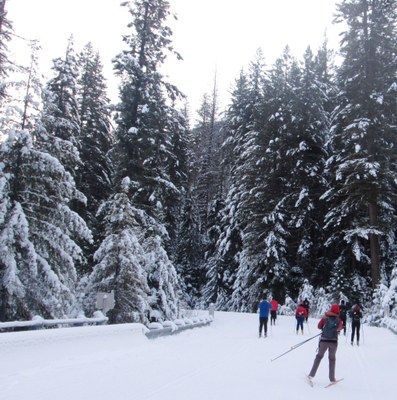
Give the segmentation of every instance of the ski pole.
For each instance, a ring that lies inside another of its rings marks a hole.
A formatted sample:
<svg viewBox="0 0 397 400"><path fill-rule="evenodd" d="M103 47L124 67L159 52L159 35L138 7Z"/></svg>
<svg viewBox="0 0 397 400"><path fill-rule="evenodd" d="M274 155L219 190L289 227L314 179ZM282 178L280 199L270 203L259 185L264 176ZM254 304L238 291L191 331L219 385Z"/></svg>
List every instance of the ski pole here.
<svg viewBox="0 0 397 400"><path fill-rule="evenodd" d="M298 347L299 347L309 341L321 335L322 333L321 331L320 333L293 346L288 350L275 358L271 359L271 362L274 361L279 358L290 352Z"/></svg>
<svg viewBox="0 0 397 400"><path fill-rule="evenodd" d="M308 322L306 319L306 322L309 334L311 334L310 327Z"/></svg>
<svg viewBox="0 0 397 400"><path fill-rule="evenodd" d="M365 344L365 337L364 333L363 324L361 324L361 329L363 340L363 344Z"/></svg>
<svg viewBox="0 0 397 400"><path fill-rule="evenodd" d="M348 323L347 324L347 328L346 332L345 343L347 343L347 340L350 333L350 325L352 324Z"/></svg>

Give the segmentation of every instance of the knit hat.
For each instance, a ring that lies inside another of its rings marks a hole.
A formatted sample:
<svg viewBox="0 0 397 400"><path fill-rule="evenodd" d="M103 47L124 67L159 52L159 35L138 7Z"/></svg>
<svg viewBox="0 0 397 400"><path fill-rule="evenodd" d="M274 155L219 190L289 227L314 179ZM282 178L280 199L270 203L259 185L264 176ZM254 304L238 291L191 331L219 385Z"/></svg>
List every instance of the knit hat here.
<svg viewBox="0 0 397 400"><path fill-rule="evenodd" d="M339 305L337 304L333 304L331 307L330 311L335 314L338 314L339 316L340 310Z"/></svg>

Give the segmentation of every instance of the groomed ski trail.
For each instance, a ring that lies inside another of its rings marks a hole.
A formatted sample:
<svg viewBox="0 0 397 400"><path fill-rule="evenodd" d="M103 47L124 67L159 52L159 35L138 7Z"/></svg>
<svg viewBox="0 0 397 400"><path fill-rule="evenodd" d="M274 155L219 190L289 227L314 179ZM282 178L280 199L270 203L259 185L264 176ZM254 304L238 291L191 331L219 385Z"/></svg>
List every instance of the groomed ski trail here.
<svg viewBox="0 0 397 400"><path fill-rule="evenodd" d="M103 400L207 400L237 400L263 397L274 400L284 400L292 398L296 400L333 400L337 397L365 400L374 400L393 397L395 393L394 383L397 366L397 336L386 329L364 326L365 337L359 347L353 346L341 335L337 352L336 378L345 377L343 384L336 385L330 390L323 390L328 383L328 354L324 356L311 388L302 378L302 373L308 373L312 365L318 344L318 338L313 339L273 362L269 361L297 344L317 334L317 319L309 317L310 335L306 325L304 335L295 335L295 317L278 316L276 325L269 328L267 338L258 339L258 314L216 312L211 326L184 331L177 335L150 340L140 333L116 326L70 328L43 331L0 333L0 384L3 389L0 398L7 400L54 400L84 400L88 399Z"/></svg>

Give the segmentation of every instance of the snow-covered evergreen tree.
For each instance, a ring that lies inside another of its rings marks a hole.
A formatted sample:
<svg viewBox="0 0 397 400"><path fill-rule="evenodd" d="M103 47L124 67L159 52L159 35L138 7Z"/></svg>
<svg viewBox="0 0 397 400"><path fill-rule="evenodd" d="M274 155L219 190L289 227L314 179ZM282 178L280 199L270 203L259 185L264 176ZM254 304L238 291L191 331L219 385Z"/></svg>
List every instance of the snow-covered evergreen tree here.
<svg viewBox="0 0 397 400"><path fill-rule="evenodd" d="M147 275L148 284L150 289L149 304L151 309L150 314L154 318L162 320L175 320L179 315L179 299L181 296L179 284L179 280L177 273L164 248L163 242L162 238L166 236L166 232L161 232L162 226L156 223L153 219L149 219L149 223L142 239L142 245L145 255L145 268Z"/></svg>
<svg viewBox="0 0 397 400"><path fill-rule="evenodd" d="M206 303L216 303L218 309L227 309L232 297L237 272L240 265L240 253L242 249L242 241L241 234L244 224L239 218L238 210L241 194L240 187L244 177L242 168L244 163L243 151L248 138L248 134L252 122L254 105L257 99L252 93L246 74L242 71L236 82L232 97L231 104L226 114L225 133L225 140L223 144L225 157L224 162L230 171L229 186L225 201L225 206L222 212L219 237L216 247L217 251L207 263L207 280L203 293Z"/></svg>
<svg viewBox="0 0 397 400"><path fill-rule="evenodd" d="M77 82L79 71L78 61L75 53L73 37L69 37L68 44L64 58L57 58L53 60L53 65L54 77L47 82L44 95L44 103L43 120L46 130L58 138L71 142L74 146L78 147L78 138L80 134L80 121L78 104L77 99ZM73 173L75 168L74 161L71 166L65 163Z"/></svg>
<svg viewBox="0 0 397 400"><path fill-rule="evenodd" d="M171 200L179 197L179 189L171 179L170 173L171 163L175 168L172 137L176 133L169 130L186 129L180 124L175 124L175 116L174 103L180 95L178 89L166 81L160 71L168 53L177 54L173 50L171 40L172 31L164 24L169 14L169 2L162 0L148 1L138 0L122 3L128 7L133 20L130 25L131 33L123 37L128 47L114 59L114 67L117 75L121 78L120 95L121 101L117 107L118 111L115 147L113 151L116 171L115 180L116 188L127 175L134 184L133 203L161 221L166 219L164 213Z"/></svg>
<svg viewBox="0 0 397 400"><path fill-rule="evenodd" d="M78 243L91 240L91 234L83 220L70 209L70 202L74 199L84 202L84 197L76 188L74 180L58 160L46 152L48 142L55 139L49 137L43 132L37 131L32 140L32 135L25 131L15 133L11 132L1 147L1 166L0 170L1 192L0 196L2 215L0 222L1 256L2 313L4 319L29 318L36 314L49 318L71 315L76 311L76 303L77 265L83 262L83 253Z"/></svg>
<svg viewBox="0 0 397 400"><path fill-rule="evenodd" d="M153 218L148 222L144 217L137 221L141 226L140 235L148 240L140 242L145 256L150 260L145 269L150 292L150 305L157 308L163 316L169 318L177 314L178 304L175 270L165 252L170 236L167 229L172 233L171 237L175 238L177 221L170 211L178 208L184 188L180 186L184 180L186 161L183 142L186 129L183 113L177 112L175 104L182 95L175 86L167 82L160 71L168 53L181 57L173 50L171 40L172 32L165 22L170 14L168 1L159 0L151 1L141 0L123 2L133 19L129 27L132 31L123 38L128 48L114 58L114 69L121 79L120 92L120 102L117 107L115 142L112 152L112 158L115 170L114 179L114 193L121 193L121 186L125 179L129 180L128 200L133 207L148 218ZM119 298L118 308L122 314L121 320L127 318L126 312L132 311L132 304L128 304L128 298ZM153 252L159 257L159 264L154 263ZM114 233L110 230L106 235L110 236ZM144 309L140 309L136 312L141 313ZM142 314L141 319L146 317Z"/></svg>
<svg viewBox="0 0 397 400"><path fill-rule="evenodd" d="M92 299L97 292L109 292L114 291L115 301L115 306L111 313L110 320L114 323L148 321L150 309L148 297L149 292L145 259L146 254L141 242L142 228L147 218L146 214L133 206L128 197L131 183L128 177L122 181L122 191L113 195L111 199L103 204L99 211L99 215L103 220L104 234L105 238L100 245L94 256L95 266L89 278L89 289L92 305Z"/></svg>
<svg viewBox="0 0 397 400"><path fill-rule="evenodd" d="M288 248L289 257L289 264L296 265L302 269L303 276L310 277L317 277L317 284L323 284L325 265L320 261L323 255L322 222L324 206L320 201L320 196L325 189L324 168L327 155L325 148L325 142L328 135L329 117L325 107L328 102L329 85L323 78L324 72L320 69L310 48L305 52L297 82L291 82L292 86L290 94L290 100L283 108L283 113L285 120L289 118L286 114L290 115L291 119L286 128L287 138L286 136L285 164L292 166L285 192L285 203L290 214Z"/></svg>
<svg viewBox="0 0 397 400"><path fill-rule="evenodd" d="M34 128L36 120L40 114L42 105L41 99L43 90L41 78L38 68L38 55L41 48L37 41L31 41L30 44L31 54L29 67L23 69L26 77L21 88L23 93L23 105L20 129L30 129Z"/></svg>
<svg viewBox="0 0 397 400"><path fill-rule="evenodd" d="M395 245L385 240L395 228L396 192L396 155L393 149L396 147L397 93L396 77L397 67L395 60L397 51L396 30L396 4L387 0L372 1L362 0L346 0L338 5L337 19L345 23L347 28L342 37L340 53L344 59L336 77L339 88L336 108L334 114L330 142L332 154L327 163L330 187L323 197L329 206L325 221L325 227L328 238L326 243L340 266L344 267L348 276L352 276L352 287L358 287L369 278L374 288L379 283L383 267L390 271L390 263ZM361 287L364 292L367 288Z"/></svg>
<svg viewBox="0 0 397 400"><path fill-rule="evenodd" d="M192 178L192 184L194 195L197 200L200 213L201 227L202 232L205 236L208 228L209 209L212 207L212 202L220 197L224 196L225 184L225 176L223 172L222 154L221 147L223 141L222 128L222 123L219 117L219 104L216 80L215 78L213 91L212 95L204 94L202 102L198 112L199 118L192 133L193 138L194 152Z"/></svg>
<svg viewBox="0 0 397 400"><path fill-rule="evenodd" d="M175 266L180 277L180 284L183 300L190 307L194 307L201 295L201 288L205 281L204 256L205 242L204 244L203 236L200 231L200 223L199 212L196 206L197 202L193 200L191 194L185 196L177 239L177 244L174 255Z"/></svg>
<svg viewBox="0 0 397 400"><path fill-rule="evenodd" d="M231 309L246 311L252 311L256 308L258 300L265 289L273 289L271 282L274 276L272 266L266 263L264 251L264 240L265 236L263 214L266 201L264 203L262 183L265 177L263 173L262 166L267 156L263 151L264 147L264 140L265 124L267 120L267 111L264 106L264 100L266 83L263 56L260 50L250 66L247 77L247 85L240 94L242 97L236 105L238 113L232 122L236 127L236 142L234 150L239 156L231 168L231 187L236 215L243 244L239 259L239 265L233 285L233 293L229 302Z"/></svg>
<svg viewBox="0 0 397 400"><path fill-rule="evenodd" d="M79 61L81 72L78 81L78 88L77 97L80 122L80 131L78 139L82 164L80 176L81 177L79 189L87 196L87 205L85 219L92 230L96 239L101 240L101 234L96 215L101 202L107 200L111 193L112 166L109 154L112 143L109 100L106 94L106 85L102 70L102 64L99 54L94 51L92 46L89 42L80 54Z"/></svg>

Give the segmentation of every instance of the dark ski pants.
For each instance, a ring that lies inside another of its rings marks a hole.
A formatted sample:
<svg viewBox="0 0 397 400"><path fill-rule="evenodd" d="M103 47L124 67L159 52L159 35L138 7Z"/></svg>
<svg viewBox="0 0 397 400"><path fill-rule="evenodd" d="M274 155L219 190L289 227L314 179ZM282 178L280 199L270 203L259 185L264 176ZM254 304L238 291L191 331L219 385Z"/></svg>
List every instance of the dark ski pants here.
<svg viewBox="0 0 397 400"><path fill-rule="evenodd" d="M300 328L303 333L303 324L305 320L305 317L296 317L297 323L296 329L298 332L299 328Z"/></svg>
<svg viewBox="0 0 397 400"><path fill-rule="evenodd" d="M311 370L309 374L313 378L316 374L317 370L324 355L328 349L329 367L329 377L330 381L335 381L335 375L336 355L337 347L338 343L336 341L332 342L326 342L320 341L318 351L316 356Z"/></svg>
<svg viewBox="0 0 397 400"><path fill-rule="evenodd" d="M277 316L277 311L273 310L271 310L271 325L275 325L275 323Z"/></svg>
<svg viewBox="0 0 397 400"><path fill-rule="evenodd" d="M267 329L268 321L268 317L260 317L259 320L259 335L260 337L263 329L264 327L264 332L266 336L267 334Z"/></svg>
<svg viewBox="0 0 397 400"><path fill-rule="evenodd" d="M360 325L361 325L360 321L356 322L357 321L353 321L351 327L352 328L351 341L353 343L355 335L356 332L357 336L357 343L359 343L360 335Z"/></svg>

